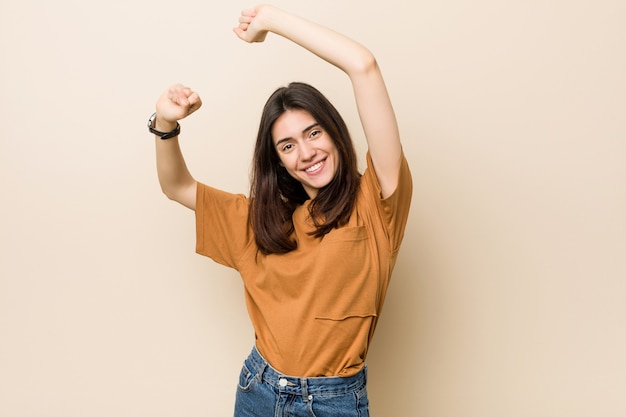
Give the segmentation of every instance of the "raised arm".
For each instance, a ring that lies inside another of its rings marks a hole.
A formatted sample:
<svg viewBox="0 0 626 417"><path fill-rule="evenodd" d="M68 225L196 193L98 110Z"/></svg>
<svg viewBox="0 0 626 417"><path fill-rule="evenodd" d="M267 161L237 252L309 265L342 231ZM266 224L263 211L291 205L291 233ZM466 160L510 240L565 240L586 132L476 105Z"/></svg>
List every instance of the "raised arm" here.
<svg viewBox="0 0 626 417"><path fill-rule="evenodd" d="M369 50L359 43L335 31L269 5L261 5L252 9L244 10L239 19L239 24L234 30L238 37L247 42L262 42L269 31L292 41L342 70L349 76L352 84L359 115L377 176L381 187L383 197L391 196L397 185L402 151L396 118L382 75L375 58Z"/></svg>
<svg viewBox="0 0 626 417"><path fill-rule="evenodd" d="M178 137L164 140L155 135L156 147L157 173L162 190L167 197L193 210L196 206L196 189L197 183L188 170L179 145ZM176 85L171 87L163 93L157 102L156 111L155 129L162 132L170 132L176 127L176 123L198 109L202 103L200 97L190 89L181 85Z"/></svg>

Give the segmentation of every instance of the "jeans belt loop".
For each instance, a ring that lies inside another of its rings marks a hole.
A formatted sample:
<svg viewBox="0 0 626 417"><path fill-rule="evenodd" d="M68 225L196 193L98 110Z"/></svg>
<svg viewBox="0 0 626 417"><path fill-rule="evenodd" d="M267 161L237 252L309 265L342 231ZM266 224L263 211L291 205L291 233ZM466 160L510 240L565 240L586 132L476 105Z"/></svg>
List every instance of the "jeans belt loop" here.
<svg viewBox="0 0 626 417"><path fill-rule="evenodd" d="M301 378L300 384L301 383L302 394L303 400L305 403L309 401L309 396L308 389L307 378Z"/></svg>
<svg viewBox="0 0 626 417"><path fill-rule="evenodd" d="M263 375L265 370L267 366L268 365L266 361L262 361L262 362L261 366L257 375L258 381L261 382L263 381Z"/></svg>

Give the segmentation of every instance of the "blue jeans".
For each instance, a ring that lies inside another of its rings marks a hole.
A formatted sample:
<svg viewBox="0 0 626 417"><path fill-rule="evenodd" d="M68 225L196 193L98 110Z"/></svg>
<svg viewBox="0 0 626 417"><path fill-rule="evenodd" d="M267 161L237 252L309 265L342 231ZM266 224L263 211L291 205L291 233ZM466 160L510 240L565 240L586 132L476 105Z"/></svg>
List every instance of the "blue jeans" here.
<svg viewBox="0 0 626 417"><path fill-rule="evenodd" d="M355 375L347 377L321 377L303 378L283 375L272 367L260 354L255 347L248 358L244 362L240 376L236 397L234 417L369 417L369 406L366 388L367 372L367 366Z"/></svg>

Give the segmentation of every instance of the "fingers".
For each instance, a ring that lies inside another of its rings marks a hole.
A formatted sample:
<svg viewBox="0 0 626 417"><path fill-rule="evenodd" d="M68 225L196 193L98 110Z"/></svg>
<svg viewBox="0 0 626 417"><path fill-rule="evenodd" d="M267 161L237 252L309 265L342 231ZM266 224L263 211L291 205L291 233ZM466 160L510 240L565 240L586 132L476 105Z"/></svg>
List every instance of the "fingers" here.
<svg viewBox="0 0 626 417"><path fill-rule="evenodd" d="M239 20L238 20L240 25L243 24L250 24L256 15L254 14L246 15L242 14L239 18Z"/></svg>
<svg viewBox="0 0 626 417"><path fill-rule="evenodd" d="M177 84L169 88L168 93L168 98L173 102L182 107L187 108L194 106L194 104L201 103L199 95L190 88L185 86L181 84Z"/></svg>
<svg viewBox="0 0 626 417"><path fill-rule="evenodd" d="M246 31L249 26L252 22L253 20L256 16L256 14L254 10L244 10L241 15L240 15L238 20L239 24L238 27L243 30Z"/></svg>
<svg viewBox="0 0 626 417"><path fill-rule="evenodd" d="M241 11L240 20L241 23L242 19L247 19L247 18L251 19L255 17L256 15L256 10L252 8L248 9L245 9Z"/></svg>
<svg viewBox="0 0 626 417"><path fill-rule="evenodd" d="M245 31L239 27L235 27L234 29L233 27L233 31L240 39L245 40L244 38L245 34Z"/></svg>
<svg viewBox="0 0 626 417"><path fill-rule="evenodd" d="M179 84L170 87L168 91L168 98L173 102L181 106L187 106L187 98L189 94L190 89Z"/></svg>
<svg viewBox="0 0 626 417"><path fill-rule="evenodd" d="M163 94L157 103L157 112L162 120L175 121L183 119L200 108L202 104L202 102L199 95L190 88L180 84L176 84L167 89Z"/></svg>
<svg viewBox="0 0 626 417"><path fill-rule="evenodd" d="M233 32L241 39L245 41L249 42L251 41L250 36L247 32L254 20L257 15L257 9L244 9L241 13L238 19L238 25L233 28Z"/></svg>
<svg viewBox="0 0 626 417"><path fill-rule="evenodd" d="M190 105L189 112L190 115L192 113L201 107L202 103L200 96L196 93L194 92L188 96L188 101Z"/></svg>
<svg viewBox="0 0 626 417"><path fill-rule="evenodd" d="M233 30L237 36L243 39L245 38L246 32L250 26L252 20L246 21L248 19L244 19L240 18L240 21L238 25Z"/></svg>

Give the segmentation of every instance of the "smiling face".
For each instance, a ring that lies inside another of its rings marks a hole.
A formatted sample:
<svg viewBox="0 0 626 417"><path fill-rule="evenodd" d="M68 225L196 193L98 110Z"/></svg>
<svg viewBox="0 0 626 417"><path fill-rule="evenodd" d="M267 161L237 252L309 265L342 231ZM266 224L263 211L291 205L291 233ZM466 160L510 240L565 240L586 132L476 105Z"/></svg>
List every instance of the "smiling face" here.
<svg viewBox="0 0 626 417"><path fill-rule="evenodd" d="M332 139L307 111L300 109L292 109L285 112L277 119L272 127L272 139L281 164L293 178L300 182L311 199L316 197L320 188L324 187L330 183L335 175L339 161L337 148Z"/></svg>

